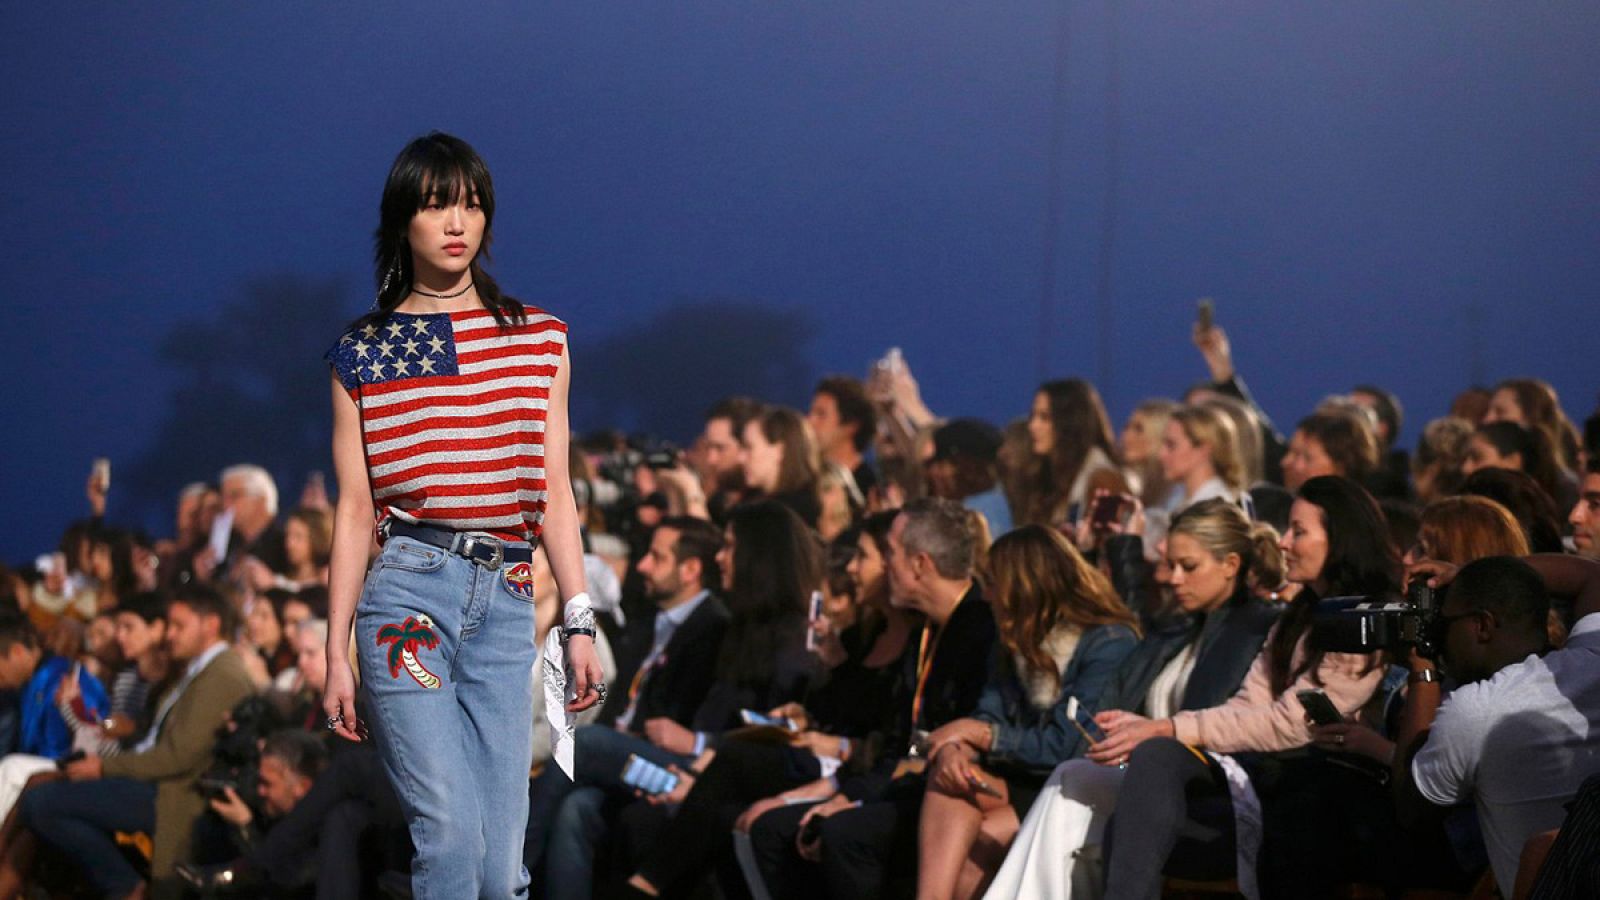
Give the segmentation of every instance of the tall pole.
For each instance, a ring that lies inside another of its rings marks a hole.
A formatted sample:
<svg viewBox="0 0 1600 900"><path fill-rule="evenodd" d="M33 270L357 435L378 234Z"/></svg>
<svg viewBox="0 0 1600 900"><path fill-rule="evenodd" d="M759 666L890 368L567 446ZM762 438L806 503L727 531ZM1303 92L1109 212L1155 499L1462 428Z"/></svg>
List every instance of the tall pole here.
<svg viewBox="0 0 1600 900"><path fill-rule="evenodd" d="M1062 0L1058 9L1053 72L1053 84L1048 151L1047 198L1039 296L1036 359L1037 378L1041 382L1051 377L1050 360L1054 342L1054 310L1056 303L1058 263L1063 214L1064 176L1063 153L1065 142L1067 91L1067 58L1069 31L1069 8L1067 0Z"/></svg>
<svg viewBox="0 0 1600 900"><path fill-rule="evenodd" d="M1115 291L1115 262L1120 170L1120 29L1117 0L1106 0L1108 73L1104 124L1106 145L1104 198L1100 230L1099 277L1097 289L1097 383L1102 396L1110 392L1114 368L1111 358L1112 326Z"/></svg>

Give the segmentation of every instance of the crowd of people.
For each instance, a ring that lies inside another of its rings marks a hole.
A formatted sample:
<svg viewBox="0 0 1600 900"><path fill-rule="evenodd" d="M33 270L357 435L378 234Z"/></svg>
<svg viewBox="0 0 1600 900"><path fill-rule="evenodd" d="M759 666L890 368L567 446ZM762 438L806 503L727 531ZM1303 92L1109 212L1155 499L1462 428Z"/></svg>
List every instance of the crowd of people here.
<svg viewBox="0 0 1600 900"><path fill-rule="evenodd" d="M689 447L601 432L574 442L571 465L608 696L579 720L572 776L539 757L529 774L525 859L536 896L1147 898L1199 883L1252 898L1346 897L1354 884L1394 896L1415 888L1465 894L1481 882L1505 897L1597 897L1600 742L1600 412L1574 426L1549 385L1532 378L1464 390L1407 453L1397 396L1368 383L1328 397L1284 435L1234 370L1227 333L1212 324L1193 333L1207 377L1177 399L1140 402L1117 433L1094 386L1077 378L1043 383L1013 422L941 417L925 403L907 361L893 350L864 377L824 378L806 412L735 396L714 403ZM32 564L0 571L0 896L407 896L411 834L372 743L334 740L323 726L332 506L316 477L286 513L270 473L243 463L180 491L172 536L155 540L106 516L110 478L96 465L87 482L88 513ZM534 554L532 600L539 644L562 614L547 562ZM420 679L412 635L388 633L390 668ZM542 707L525 726L549 729Z"/></svg>

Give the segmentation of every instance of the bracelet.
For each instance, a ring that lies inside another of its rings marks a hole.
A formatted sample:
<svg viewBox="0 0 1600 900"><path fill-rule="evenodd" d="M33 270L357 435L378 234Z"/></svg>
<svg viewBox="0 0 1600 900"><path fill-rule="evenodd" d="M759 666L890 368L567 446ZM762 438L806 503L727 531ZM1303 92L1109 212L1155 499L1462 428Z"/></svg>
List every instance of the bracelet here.
<svg viewBox="0 0 1600 900"><path fill-rule="evenodd" d="M565 627L561 630L563 642L569 641L573 636L586 636L593 640L595 639L595 630L592 628L576 627Z"/></svg>
<svg viewBox="0 0 1600 900"><path fill-rule="evenodd" d="M1433 684L1439 681L1436 670L1431 668L1418 671L1413 671L1408 676L1408 684Z"/></svg>
<svg viewBox="0 0 1600 900"><path fill-rule="evenodd" d="M585 605L567 613L562 629L563 634L568 637L576 633L583 633L594 638L596 625L594 614L590 608Z"/></svg>

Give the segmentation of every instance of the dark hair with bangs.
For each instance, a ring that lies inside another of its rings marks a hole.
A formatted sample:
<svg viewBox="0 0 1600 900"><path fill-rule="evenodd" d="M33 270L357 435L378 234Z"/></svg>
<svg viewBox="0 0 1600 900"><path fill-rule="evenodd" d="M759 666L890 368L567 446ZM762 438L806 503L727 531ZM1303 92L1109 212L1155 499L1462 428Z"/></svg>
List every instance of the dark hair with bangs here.
<svg viewBox="0 0 1600 900"><path fill-rule="evenodd" d="M484 214L484 232L480 250L469 266L473 283L480 299L502 327L523 320L524 310L522 303L503 294L494 280L482 265L489 256L495 205L491 175L482 159L464 140L436 131L411 141L396 157L386 181L380 205L380 223L375 233L375 278L377 290L376 307L353 324L355 329L385 319L411 292L413 285L413 259L407 236L412 218L435 196L448 203L454 203L464 194L475 197Z"/></svg>

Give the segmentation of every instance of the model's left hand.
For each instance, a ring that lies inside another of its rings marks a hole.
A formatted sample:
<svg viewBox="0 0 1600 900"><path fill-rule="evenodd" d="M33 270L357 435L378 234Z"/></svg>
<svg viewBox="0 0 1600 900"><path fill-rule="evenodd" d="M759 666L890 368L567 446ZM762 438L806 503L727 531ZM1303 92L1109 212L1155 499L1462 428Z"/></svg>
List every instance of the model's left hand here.
<svg viewBox="0 0 1600 900"><path fill-rule="evenodd" d="M603 683L604 675L595 650L593 639L586 635L573 635L567 642L567 659L571 674L574 693L572 701L567 704L566 711L579 712L588 709L598 703L600 698L597 686Z"/></svg>

